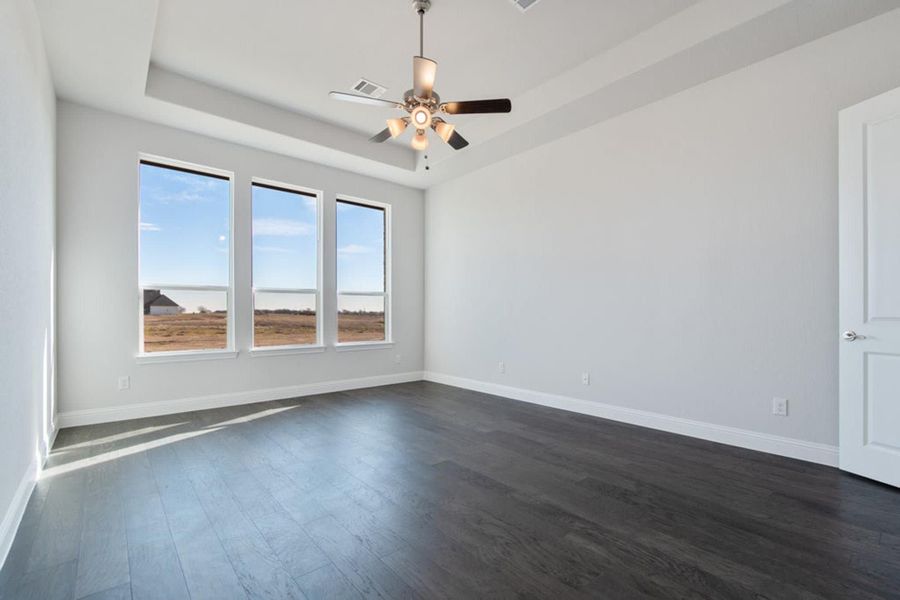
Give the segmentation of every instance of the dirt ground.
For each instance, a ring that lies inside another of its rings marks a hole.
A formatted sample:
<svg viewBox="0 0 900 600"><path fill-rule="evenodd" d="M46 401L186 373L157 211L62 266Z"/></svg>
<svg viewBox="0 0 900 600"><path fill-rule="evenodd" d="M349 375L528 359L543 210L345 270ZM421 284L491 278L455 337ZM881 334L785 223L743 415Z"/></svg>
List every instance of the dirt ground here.
<svg viewBox="0 0 900 600"><path fill-rule="evenodd" d="M227 344L227 323L225 313L207 313L209 314L144 315L144 334L145 352L173 351L207 349L225 349ZM262 312L255 315L255 345L261 347L316 343L315 314L279 314ZM379 341L384 339L384 315L379 313L342 313L338 315L339 342Z"/></svg>

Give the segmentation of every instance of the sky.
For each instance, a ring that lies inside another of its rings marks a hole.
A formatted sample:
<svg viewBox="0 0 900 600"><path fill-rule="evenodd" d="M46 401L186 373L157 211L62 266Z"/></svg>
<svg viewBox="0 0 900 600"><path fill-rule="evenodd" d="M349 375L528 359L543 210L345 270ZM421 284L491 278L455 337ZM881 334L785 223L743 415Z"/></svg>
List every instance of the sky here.
<svg viewBox="0 0 900 600"><path fill-rule="evenodd" d="M141 168L140 244L140 276L143 284L228 285L230 230L230 181L143 164ZM301 194L254 186L252 192L253 238L253 285L257 287L314 289L316 285L317 216L315 199ZM339 291L384 291L384 213L380 210L338 202L337 207L337 278ZM225 292L167 292L168 296L192 313L200 305L213 310L223 310L226 303ZM256 308L313 308L316 300L312 295L284 294L257 294ZM382 310L382 298L343 297L339 302L339 309L360 310Z"/></svg>

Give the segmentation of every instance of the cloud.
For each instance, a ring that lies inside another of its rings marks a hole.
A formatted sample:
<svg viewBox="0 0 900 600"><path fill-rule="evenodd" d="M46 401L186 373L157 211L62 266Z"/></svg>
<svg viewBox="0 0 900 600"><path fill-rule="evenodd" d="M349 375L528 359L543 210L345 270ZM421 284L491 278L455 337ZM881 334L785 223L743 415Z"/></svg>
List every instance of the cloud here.
<svg viewBox="0 0 900 600"><path fill-rule="evenodd" d="M154 224L145 222L140 222L140 231L155 232L161 231L160 227Z"/></svg>
<svg viewBox="0 0 900 600"><path fill-rule="evenodd" d="M274 236L283 237L306 236L313 233L314 229L310 224L295 220L274 218L260 218L253 221L253 234L259 236Z"/></svg>
<svg viewBox="0 0 900 600"><path fill-rule="evenodd" d="M151 181L147 190L149 194L148 198L154 201L166 204L171 203L188 203L218 201L227 198L228 181L199 175L187 174L160 167L157 172L159 183L155 184Z"/></svg>
<svg viewBox="0 0 900 600"><path fill-rule="evenodd" d="M218 237L218 241L220 242L224 242L226 240L226 236L222 235L219 235Z"/></svg>
<svg viewBox="0 0 900 600"><path fill-rule="evenodd" d="M372 252L372 248L356 244L350 244L338 249L338 253L342 255L351 255L366 254Z"/></svg>

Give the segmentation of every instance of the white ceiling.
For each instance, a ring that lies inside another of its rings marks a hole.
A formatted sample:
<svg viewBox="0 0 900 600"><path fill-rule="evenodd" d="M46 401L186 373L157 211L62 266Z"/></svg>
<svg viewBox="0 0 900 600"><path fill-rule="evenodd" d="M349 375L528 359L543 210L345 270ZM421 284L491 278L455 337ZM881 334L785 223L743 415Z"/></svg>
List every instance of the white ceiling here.
<svg viewBox="0 0 900 600"><path fill-rule="evenodd" d="M224 2L220 0L160 0L151 60L159 67L269 103L371 134L384 128L384 113L329 100L328 90L348 91L363 76L389 88L385 98L400 99L411 86L412 56L418 53L418 19L409 0L306 0L302 1L264 0ZM514 97L620 43L698 0L544 0L523 14L510 0L435 0L425 19L425 55L439 62L437 90L445 100Z"/></svg>
<svg viewBox="0 0 900 600"><path fill-rule="evenodd" d="M387 98L399 98L410 85L412 56L417 52L417 18L405 0L36 0L56 89L60 98L421 188L441 182L740 68L900 6L900 0L543 0L523 14L508 0L436 0L426 19L426 54L439 62L436 90L447 100L510 96L514 107L511 115L457 116L452 120L473 145L458 153L436 140L429 150L431 171L425 172L421 158L404 144L369 144L366 139L381 128L392 111L333 101L326 96L330 89L346 90L362 76L388 87Z"/></svg>

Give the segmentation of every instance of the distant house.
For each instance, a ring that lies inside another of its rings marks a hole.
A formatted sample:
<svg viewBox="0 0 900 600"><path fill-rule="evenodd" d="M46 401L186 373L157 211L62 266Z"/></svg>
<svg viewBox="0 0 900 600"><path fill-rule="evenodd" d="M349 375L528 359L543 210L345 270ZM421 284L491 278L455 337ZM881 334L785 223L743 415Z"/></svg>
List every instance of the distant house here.
<svg viewBox="0 0 900 600"><path fill-rule="evenodd" d="M183 313L186 310L165 295L161 294L160 290L144 289L144 315L174 315Z"/></svg>

